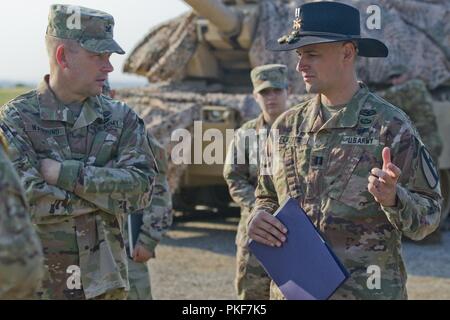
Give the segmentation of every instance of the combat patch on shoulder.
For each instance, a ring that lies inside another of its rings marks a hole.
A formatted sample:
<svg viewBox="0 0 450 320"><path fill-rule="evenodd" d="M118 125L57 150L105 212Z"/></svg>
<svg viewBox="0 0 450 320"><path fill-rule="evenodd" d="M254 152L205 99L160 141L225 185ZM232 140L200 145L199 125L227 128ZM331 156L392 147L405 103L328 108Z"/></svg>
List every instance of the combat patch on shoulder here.
<svg viewBox="0 0 450 320"><path fill-rule="evenodd" d="M366 137L357 135L353 136L351 136L345 135L341 141L341 144L358 145L379 145L379 139L377 139L373 137Z"/></svg>
<svg viewBox="0 0 450 320"><path fill-rule="evenodd" d="M437 188L436 187L439 182L439 179L438 170L434 163L434 162L429 152L425 147L426 146L422 146L420 150L421 164L422 171L427 183L431 189Z"/></svg>

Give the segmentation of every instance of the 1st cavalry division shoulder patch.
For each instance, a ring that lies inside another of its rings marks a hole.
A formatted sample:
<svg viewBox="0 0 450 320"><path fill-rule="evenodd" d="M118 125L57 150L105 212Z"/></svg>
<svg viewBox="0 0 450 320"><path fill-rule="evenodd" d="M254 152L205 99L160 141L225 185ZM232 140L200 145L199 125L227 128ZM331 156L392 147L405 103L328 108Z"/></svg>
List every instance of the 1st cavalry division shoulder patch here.
<svg viewBox="0 0 450 320"><path fill-rule="evenodd" d="M435 189L439 181L438 169L436 167L430 154L427 149L423 146L422 146L420 150L421 163L422 171L427 182L430 188Z"/></svg>

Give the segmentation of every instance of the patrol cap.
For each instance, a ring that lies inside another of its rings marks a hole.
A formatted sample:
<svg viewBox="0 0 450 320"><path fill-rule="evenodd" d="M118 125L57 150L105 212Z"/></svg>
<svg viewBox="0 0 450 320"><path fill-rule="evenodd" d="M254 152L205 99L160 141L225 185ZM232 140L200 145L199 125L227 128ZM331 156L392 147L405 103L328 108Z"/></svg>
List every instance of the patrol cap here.
<svg viewBox="0 0 450 320"><path fill-rule="evenodd" d="M408 72L407 67L402 64L396 64L391 67L388 72L388 78L391 78L395 76L400 76Z"/></svg>
<svg viewBox="0 0 450 320"><path fill-rule="evenodd" d="M288 89L288 83L287 72L288 70L286 65L280 64L269 64L256 67L251 71L251 78L253 85L255 94L267 88Z"/></svg>
<svg viewBox="0 0 450 320"><path fill-rule="evenodd" d="M52 4L50 9L46 34L58 38L75 40L85 49L91 52L100 53L113 53L124 54L125 52L117 43L113 38L114 18L109 14L98 10L72 5Z"/></svg>

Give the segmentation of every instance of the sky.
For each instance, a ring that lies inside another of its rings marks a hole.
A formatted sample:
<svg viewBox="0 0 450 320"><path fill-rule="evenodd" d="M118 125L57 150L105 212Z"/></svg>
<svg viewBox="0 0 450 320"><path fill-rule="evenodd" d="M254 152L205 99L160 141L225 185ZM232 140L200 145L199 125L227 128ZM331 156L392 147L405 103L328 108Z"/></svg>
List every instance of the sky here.
<svg viewBox="0 0 450 320"><path fill-rule="evenodd" d="M39 82L49 69L44 40L47 23L49 6L54 3L65 4L74 4L101 10L113 14L115 21L114 37L127 54L123 55L112 54L111 61L115 69L110 75L110 80L112 85L121 83L146 84L146 78L122 73L122 66L127 56L151 28L164 21L188 11L189 7L181 0L77 0L73 1L69 0L9 0L2 2L0 14L0 81L23 82L33 84Z"/></svg>

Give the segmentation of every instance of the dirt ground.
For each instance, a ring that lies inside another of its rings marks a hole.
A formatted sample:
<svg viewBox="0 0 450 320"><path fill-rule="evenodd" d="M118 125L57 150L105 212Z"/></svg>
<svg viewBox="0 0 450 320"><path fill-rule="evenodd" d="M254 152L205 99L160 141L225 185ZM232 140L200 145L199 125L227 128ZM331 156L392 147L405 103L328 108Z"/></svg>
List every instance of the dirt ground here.
<svg viewBox="0 0 450 320"><path fill-rule="evenodd" d="M233 282L235 270L235 250L234 239L238 220L237 216L225 217L217 214L203 213L195 216L179 218L157 249L156 259L150 262L152 289L154 299L190 299L194 300L198 299L231 300L236 299L234 292ZM428 245L420 245L410 242L404 243L403 252L408 272L408 293L410 299L450 299L450 231L445 231L442 244Z"/></svg>

